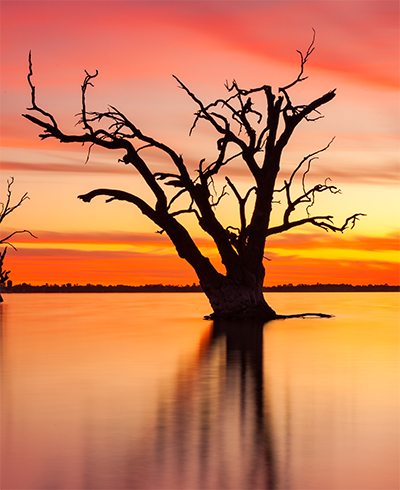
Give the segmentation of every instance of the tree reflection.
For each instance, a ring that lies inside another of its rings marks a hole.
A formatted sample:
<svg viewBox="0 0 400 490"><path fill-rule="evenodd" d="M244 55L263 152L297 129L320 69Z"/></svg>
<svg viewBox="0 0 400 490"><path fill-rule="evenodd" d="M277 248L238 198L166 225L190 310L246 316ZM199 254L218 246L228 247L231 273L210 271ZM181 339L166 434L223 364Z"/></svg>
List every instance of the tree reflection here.
<svg viewBox="0 0 400 490"><path fill-rule="evenodd" d="M254 417L250 437L250 450L253 454L249 471L249 478L258 474L256 470L262 468L266 485L262 488L272 489L276 488L276 478L273 447L271 416L268 400L268 392L265 387L263 364L263 334L264 322L256 320L246 320L246 325L243 325L243 321L221 323L214 326L213 333L214 338L226 337L226 368L227 378L236 379L240 374L240 394L239 398L241 411L241 422L244 430L246 422L246 416Z"/></svg>
<svg viewBox="0 0 400 490"><path fill-rule="evenodd" d="M214 322L207 339L202 345L195 366L186 366L179 372L175 393L160 397L158 411L155 450L157 455L155 466L159 475L164 475L161 488L218 488L223 489L252 488L275 489L277 484L271 417L263 370L263 321L225 321Z"/></svg>

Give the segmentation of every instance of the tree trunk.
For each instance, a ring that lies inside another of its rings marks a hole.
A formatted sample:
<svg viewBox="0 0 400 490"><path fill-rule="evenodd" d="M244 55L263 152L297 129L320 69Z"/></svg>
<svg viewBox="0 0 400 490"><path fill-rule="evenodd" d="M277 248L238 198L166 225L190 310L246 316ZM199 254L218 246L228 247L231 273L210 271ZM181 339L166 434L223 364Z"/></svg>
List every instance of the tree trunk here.
<svg viewBox="0 0 400 490"><path fill-rule="evenodd" d="M267 321L277 318L277 314L267 303L264 298L262 289L263 285L264 271L256 277L244 269L237 269L234 274L229 274L217 283L206 281L200 281L203 290L210 302L213 312L209 317L213 319L227 319L256 318Z"/></svg>

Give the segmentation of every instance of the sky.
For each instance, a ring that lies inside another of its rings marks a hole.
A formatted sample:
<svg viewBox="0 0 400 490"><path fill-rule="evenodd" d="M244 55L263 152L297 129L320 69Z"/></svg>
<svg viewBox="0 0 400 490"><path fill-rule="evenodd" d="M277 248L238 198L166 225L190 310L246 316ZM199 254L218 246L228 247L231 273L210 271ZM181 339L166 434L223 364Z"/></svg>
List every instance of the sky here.
<svg viewBox="0 0 400 490"><path fill-rule="evenodd" d="M142 131L174 148L184 158L191 172L202 158L210 161L216 153L216 134L205 124L199 124L189 137L196 107L171 75L177 76L205 103L226 95L225 82L235 80L245 88L270 84L275 91L295 79L299 71L299 50L305 53L316 30L315 49L306 66L307 79L293 89L293 99L300 104L309 102L335 88L337 96L321 109L325 118L300 124L283 155L281 183L303 157L322 148L335 136L330 149L318 155L307 178L310 184L323 183L328 176L343 193L320 197L314 211L333 216L338 227L353 213L365 213L354 229L342 233L328 233L311 225L269 238L265 252L266 285L310 283L399 284L399 232L400 224L399 161L399 2L390 0L281 0L237 1L225 0L137 1L101 0L40 1L0 0L1 177L0 201L4 202L8 179L14 176L13 201L27 192L30 198L4 220L1 237L15 230L29 229L37 238L24 234L17 235L7 253L7 264L13 283L184 284L198 282L194 272L176 253L168 238L156 232L158 228L129 203L119 202L105 203L102 197L85 204L76 197L98 187L117 188L149 198L149 193L135 172L118 161L122 154L93 149L86 164L87 147L38 139L39 129L21 116L31 104L27 79L29 50L32 55L37 104L55 116L64 131L76 133L77 114L81 109L81 86L86 72L100 72L87 94L88 110L105 110L109 103L124 112ZM187 216L183 220L203 252L222 270L214 245ZM242 192L253 185L246 170L233 162L215 185L221 190L223 177L228 174ZM218 215L226 226L237 222L237 203L228 196L222 200ZM167 159L149 152L149 163L154 170L171 171ZM272 222L278 224L285 206L275 204Z"/></svg>

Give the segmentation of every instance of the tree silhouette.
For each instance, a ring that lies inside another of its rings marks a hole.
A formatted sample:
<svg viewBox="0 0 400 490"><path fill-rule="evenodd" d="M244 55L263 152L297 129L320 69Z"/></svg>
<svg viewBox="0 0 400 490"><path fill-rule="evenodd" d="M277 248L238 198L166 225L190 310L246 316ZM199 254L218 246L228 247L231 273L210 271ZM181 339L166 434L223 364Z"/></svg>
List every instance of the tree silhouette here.
<svg viewBox="0 0 400 490"><path fill-rule="evenodd" d="M190 97L197 107L190 134L202 119L213 127L218 136L216 159L208 164L201 158L195 175L191 176L182 156L166 144L144 133L123 113L112 105L104 112L88 111L86 105L86 92L98 72L91 75L87 71L81 88L82 106L79 123L82 129L80 134L65 134L60 128L54 116L37 105L30 53L28 81L30 86L32 106L28 109L37 115L23 114L25 118L44 129L40 139L54 138L64 143L88 143L91 149L93 145L112 150L124 150L122 162L135 168L154 195L156 205L151 205L135 194L121 190L101 188L77 197L88 203L97 196L108 196L107 202L118 200L134 204L164 232L169 236L181 258L185 259L194 269L214 311L213 318L257 316L267 320L278 316L264 300L262 291L265 272L263 261L267 237L307 224L326 230L343 232L348 227L353 228L361 213L354 214L346 219L342 227L335 226L331 215L312 215L311 209L318 194L325 192L336 194L341 191L328 180L308 188L305 181L312 161L332 143L304 157L281 188L276 187L282 153L295 129L303 121L315 121L322 117L319 109L335 97L335 89L306 104L294 104L290 92L293 87L306 79L304 68L314 48L315 31L313 39L305 55L300 52L300 69L297 77L290 83L279 88L276 95L269 84L244 90L235 80L230 84L226 83L227 96L205 104L175 75L179 87ZM179 216L190 213L195 217L199 225L215 242L226 273L220 273L200 250L186 228L179 222ZM230 177L225 177L226 184L218 195L214 185L214 176L225 171L233 160L239 161L248 169L254 180L254 184L243 197ZM229 192L237 199L239 226L226 225L215 215L218 205ZM144 154L148 148L157 150L171 162L171 173L153 172ZM271 227L270 218L274 199L279 194L283 195L286 202L281 224ZM254 108L252 97L263 97L266 109L259 111ZM301 205L306 206L303 219L294 219L293 214ZM295 195L295 177L302 182L299 194ZM167 190L175 187L173 195Z"/></svg>
<svg viewBox="0 0 400 490"><path fill-rule="evenodd" d="M4 260L6 255L7 249L7 245L11 247L16 250L16 247L8 240L14 236L14 235L22 233L28 233L35 238L36 238L30 231L26 230L18 230L0 239L0 244L4 244L6 245L0 253L0 286L3 286L9 278L10 271L4 269ZM1 207L0 214L0 224L3 222L4 218L20 206L21 206L24 201L29 198L26 192L15 205L11 205L12 187L15 178L11 177L7 182L7 195L5 203L0 203ZM0 303L4 301L0 293Z"/></svg>

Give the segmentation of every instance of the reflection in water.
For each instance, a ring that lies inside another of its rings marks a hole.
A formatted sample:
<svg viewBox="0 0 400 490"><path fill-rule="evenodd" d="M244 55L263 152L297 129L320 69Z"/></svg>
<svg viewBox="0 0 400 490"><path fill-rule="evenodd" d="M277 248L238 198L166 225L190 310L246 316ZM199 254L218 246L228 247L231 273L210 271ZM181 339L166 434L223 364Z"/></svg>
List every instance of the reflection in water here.
<svg viewBox="0 0 400 490"><path fill-rule="evenodd" d="M293 490L398 490L399 414L398 318L399 310L397 295L373 293L273 295L277 310L292 312L310 310L318 302L320 311L336 312L335 319L275 321L265 324L220 323L213 325L201 320L201 313L209 310L203 296L195 293L145 294L13 295L0 308L2 314L1 339L2 396L1 400L2 490L172 490L176 489Z"/></svg>
<svg viewBox="0 0 400 490"><path fill-rule="evenodd" d="M227 322L219 321L212 329L208 344L203 349L195 372L190 366L189 372L196 373L196 380L192 379L189 373L180 372L173 399L167 397L160 400L158 409L156 438L157 458L157 471L166 474L167 482L164 477L157 483L165 482L163 488L246 489L258 488L276 489L276 475L274 464L273 444L267 393L264 386L263 373L263 322ZM175 470L170 481L171 469Z"/></svg>
<svg viewBox="0 0 400 490"><path fill-rule="evenodd" d="M10 427L12 423L11 408L10 403L11 399L10 392L10 384L7 375L7 361L5 345L6 339L4 332L6 313L8 306L3 303L0 306L0 357L1 389L1 408L0 412L1 418L1 453L2 457L0 459L1 466L0 479L0 488L9 488L7 487L3 487L4 481L4 470L6 463L4 458L5 454L7 460L8 448L5 447L12 438L12 434L10 434Z"/></svg>

